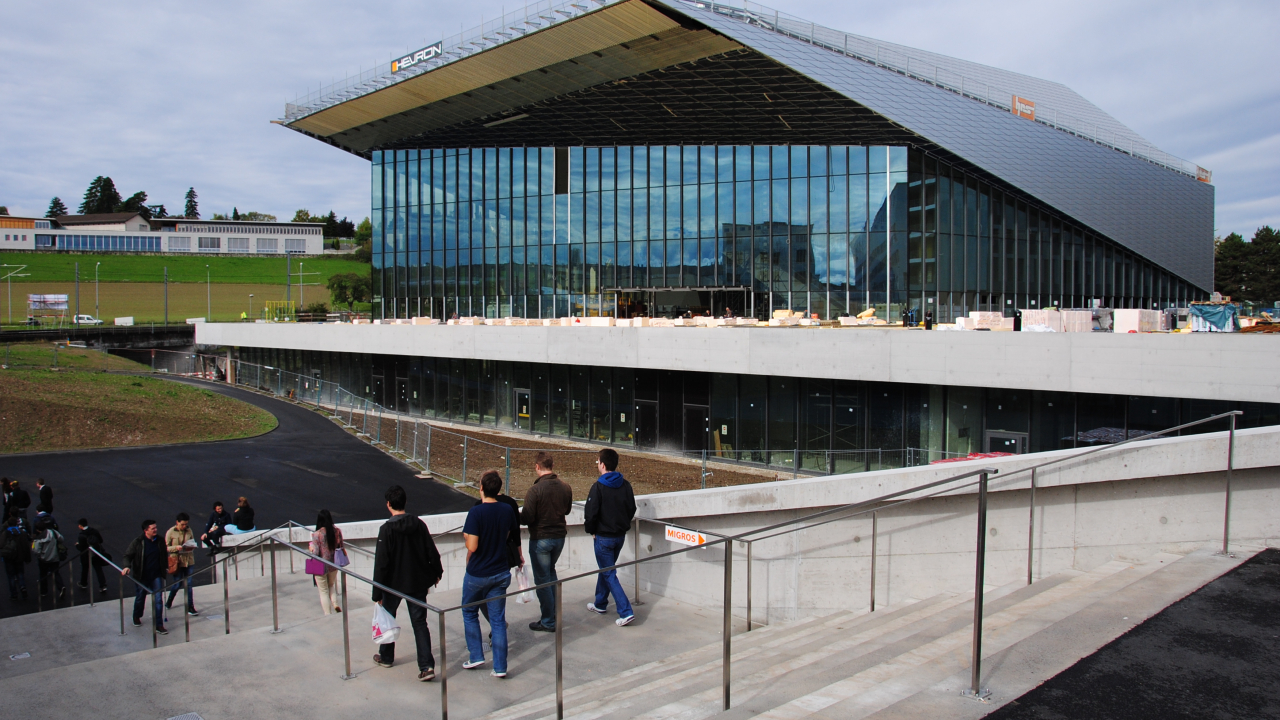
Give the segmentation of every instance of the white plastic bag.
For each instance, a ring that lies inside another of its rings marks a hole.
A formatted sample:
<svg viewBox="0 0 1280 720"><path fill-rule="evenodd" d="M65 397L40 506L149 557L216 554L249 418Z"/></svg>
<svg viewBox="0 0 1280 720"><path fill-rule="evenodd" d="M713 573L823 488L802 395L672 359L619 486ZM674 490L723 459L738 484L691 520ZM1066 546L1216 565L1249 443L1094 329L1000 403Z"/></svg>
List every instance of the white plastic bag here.
<svg viewBox="0 0 1280 720"><path fill-rule="evenodd" d="M516 597L516 602L524 604L533 602L534 598L534 593L528 589L534 585L530 574L530 570L527 564L513 570L517 577L517 581L521 592Z"/></svg>
<svg viewBox="0 0 1280 720"><path fill-rule="evenodd" d="M382 607L379 603L375 608L375 613L372 623L372 639L376 645L395 643L401 630L394 617Z"/></svg>

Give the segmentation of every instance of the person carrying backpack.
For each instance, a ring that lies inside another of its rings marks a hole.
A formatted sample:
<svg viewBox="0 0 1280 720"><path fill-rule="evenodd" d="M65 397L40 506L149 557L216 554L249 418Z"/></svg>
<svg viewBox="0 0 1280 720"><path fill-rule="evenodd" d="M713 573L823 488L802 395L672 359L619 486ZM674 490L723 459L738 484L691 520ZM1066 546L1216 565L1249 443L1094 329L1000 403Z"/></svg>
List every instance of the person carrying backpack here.
<svg viewBox="0 0 1280 720"><path fill-rule="evenodd" d="M36 526L32 548L37 560L39 579L39 591L41 596L47 595L49 579L51 574L57 592L53 595L55 603L67 591L58 569L60 563L66 559L67 549L62 536L49 522L42 522Z"/></svg>
<svg viewBox="0 0 1280 720"><path fill-rule="evenodd" d="M6 519L3 531L0 535L0 556L3 560L9 585L10 599L17 599L19 591L23 600L28 598L25 574L25 565L31 561L31 536L17 508L13 507Z"/></svg>

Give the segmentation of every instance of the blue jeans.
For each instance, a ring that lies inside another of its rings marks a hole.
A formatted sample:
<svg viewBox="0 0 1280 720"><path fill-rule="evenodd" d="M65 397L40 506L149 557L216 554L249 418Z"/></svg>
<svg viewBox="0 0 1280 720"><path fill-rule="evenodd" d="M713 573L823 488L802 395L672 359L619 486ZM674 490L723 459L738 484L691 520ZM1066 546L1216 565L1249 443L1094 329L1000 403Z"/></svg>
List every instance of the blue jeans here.
<svg viewBox="0 0 1280 720"><path fill-rule="evenodd" d="M529 560L535 585L552 582L558 579L555 569L555 564L562 552L566 538L544 538L531 541L530 546ZM540 623L546 628L555 629L555 587L551 586L536 591L541 613Z"/></svg>
<svg viewBox="0 0 1280 720"><path fill-rule="evenodd" d="M493 672L505 673L507 668L507 624L505 618L505 597L486 602L492 634ZM510 570L490 577L476 577L469 574L464 575L462 594L462 603L469 603L505 594L511 582ZM479 619L479 605L462 608L466 642L471 662L484 661L484 650Z"/></svg>
<svg viewBox="0 0 1280 720"><path fill-rule="evenodd" d="M140 622L144 612L147 594L153 597L153 606L152 610L155 628L163 628L163 614L161 610L161 590L164 583L162 578L155 578L148 581L142 581L135 585L135 599L133 611L133 618L136 622Z"/></svg>
<svg viewBox="0 0 1280 720"><path fill-rule="evenodd" d="M171 608L176 595L183 588L181 584L182 580L191 576L192 570L191 566L179 566L176 572L171 575L171 582L174 583L170 590L166 603L166 607ZM186 610L191 611L195 610L193 598L193 589L189 583L186 589Z"/></svg>
<svg viewBox="0 0 1280 720"><path fill-rule="evenodd" d="M609 593L613 595L620 619L633 615L632 607L618 579L616 569L598 573L594 605L601 610L607 609ZM625 536L611 538L597 535L594 539L594 550L597 566L601 568L614 566L617 562L625 541Z"/></svg>

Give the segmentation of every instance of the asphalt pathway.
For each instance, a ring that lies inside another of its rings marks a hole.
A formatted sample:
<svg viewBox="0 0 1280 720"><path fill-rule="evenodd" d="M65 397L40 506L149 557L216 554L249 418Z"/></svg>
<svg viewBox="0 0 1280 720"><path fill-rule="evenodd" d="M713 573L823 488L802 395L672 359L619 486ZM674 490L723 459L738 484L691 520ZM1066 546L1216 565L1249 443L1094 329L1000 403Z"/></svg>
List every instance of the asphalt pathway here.
<svg viewBox="0 0 1280 720"><path fill-rule="evenodd" d="M271 528L287 520L312 525L320 508L329 508L336 522L376 519L387 515L383 494L388 485L399 484L408 491L410 513L431 514L465 511L475 500L435 480L417 478L411 469L352 436L323 416L297 405L221 384L176 380L196 384L267 410L278 418L278 428L266 434L248 439L166 446L44 453L0 456L0 475L19 480L34 498L30 516L34 519L35 480L42 476L54 491L54 515L70 547L77 536L76 519L86 517L102 532L107 548L118 560L144 518L156 519L162 531L172 526L177 512L188 512L198 536L215 500L221 500L231 512L239 496L246 496L256 513L257 528ZM36 610L34 562L26 567L30 600L9 601L8 592L0 592L0 617Z"/></svg>
<svg viewBox="0 0 1280 720"><path fill-rule="evenodd" d="M1212 718L1280 718L1280 550L1268 549L1163 611L1031 691L988 716L992 720L1186 720Z"/></svg>

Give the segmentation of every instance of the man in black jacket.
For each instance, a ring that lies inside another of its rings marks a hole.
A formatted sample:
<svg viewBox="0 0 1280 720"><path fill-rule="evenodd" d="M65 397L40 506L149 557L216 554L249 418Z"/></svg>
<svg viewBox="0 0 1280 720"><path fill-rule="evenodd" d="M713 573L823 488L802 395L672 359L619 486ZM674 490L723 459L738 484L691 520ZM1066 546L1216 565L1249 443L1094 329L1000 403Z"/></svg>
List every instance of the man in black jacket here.
<svg viewBox="0 0 1280 720"><path fill-rule="evenodd" d="M122 575L131 575L135 583L135 599L133 611L133 625L140 628L147 594L151 594L153 602L152 612L156 633L167 635L167 631L163 624L160 594L167 573L168 555L166 547L158 537L158 528L155 520L148 519L141 522L142 534L134 539L127 548L124 555L125 567L122 571Z"/></svg>
<svg viewBox="0 0 1280 720"><path fill-rule="evenodd" d="M437 585L444 572L440 556L426 525L420 518L406 514L407 495L401 486L394 485L386 491L385 498L391 519L380 528L375 552L372 599L394 617L402 598L398 595L384 592L378 583L425 604L429 587ZM408 603L408 610L415 637L420 682L430 681L435 677L434 662L425 608L415 603ZM390 668L394 661L395 643L379 645L379 653L373 656L374 664Z"/></svg>
<svg viewBox="0 0 1280 720"><path fill-rule="evenodd" d="M598 568L604 568L616 565L625 541L626 534L636 513L636 507L632 487L617 470L619 457L616 451L607 448L600 451L597 463L601 475L591 488L584 509L584 525L586 532L594 536L594 550ZM619 617L615 622L620 627L630 624L634 619L632 607L618 579L616 569L598 573L595 600L587 605L587 609L598 614L606 614L609 594L613 594Z"/></svg>
<svg viewBox="0 0 1280 720"><path fill-rule="evenodd" d="M98 584L100 594L106 595L107 589L104 573L105 559L89 551L92 548L108 556L103 545L103 537L97 529L90 526L86 518L80 518L78 522L79 533L76 544L76 549L82 553L80 561L81 568L79 588L90 589L88 583L90 565L93 568Z"/></svg>
<svg viewBox="0 0 1280 720"><path fill-rule="evenodd" d="M227 534L226 527L233 522L232 516L226 512L222 501L216 501L213 506L213 510L206 523L205 529L200 538L209 550L211 555L221 547L221 538Z"/></svg>
<svg viewBox="0 0 1280 720"><path fill-rule="evenodd" d="M36 484L39 497L39 504L43 505L48 513L53 513L53 492L50 486L48 486L43 478L38 478Z"/></svg>

